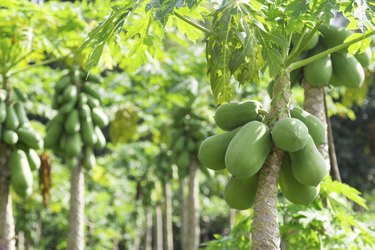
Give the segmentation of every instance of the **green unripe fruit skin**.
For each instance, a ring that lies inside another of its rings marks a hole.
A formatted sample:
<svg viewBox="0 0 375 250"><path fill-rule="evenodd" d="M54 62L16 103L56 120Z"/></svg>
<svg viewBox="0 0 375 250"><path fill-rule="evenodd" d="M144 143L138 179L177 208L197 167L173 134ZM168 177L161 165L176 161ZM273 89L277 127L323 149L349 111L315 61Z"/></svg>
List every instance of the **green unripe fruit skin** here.
<svg viewBox="0 0 375 250"><path fill-rule="evenodd" d="M5 124L8 129L15 130L19 127L19 121L13 105L9 105L8 107L7 105L7 112L6 110L7 115L6 117Z"/></svg>
<svg viewBox="0 0 375 250"><path fill-rule="evenodd" d="M317 33L314 33L314 34L310 39L305 45L303 49L303 51L310 50L312 49L318 44L319 36ZM292 37L292 41L293 45L296 45L299 39L300 39L300 35L298 34L294 34Z"/></svg>
<svg viewBox="0 0 375 250"><path fill-rule="evenodd" d="M39 156L35 150L33 149L28 149L30 150L26 151L27 158L30 166L30 168L32 171L36 170L40 170L39 169L41 165L41 160Z"/></svg>
<svg viewBox="0 0 375 250"><path fill-rule="evenodd" d="M19 138L19 140L29 147L29 148L36 149L41 149L43 146L43 141L39 134L35 133L36 132L30 129L31 128L22 127L17 131Z"/></svg>
<svg viewBox="0 0 375 250"><path fill-rule="evenodd" d="M103 111L103 110L97 107L96 107L92 109L91 113L92 119L95 125L100 126L98 127L102 128L108 125L109 121L107 116Z"/></svg>
<svg viewBox="0 0 375 250"><path fill-rule="evenodd" d="M292 171L291 164L290 155L286 154L283 159L280 171L280 175L279 182L281 190L285 197L291 202L296 204L307 205L311 203L315 199L319 193L320 189L320 185L316 186L310 186L304 185L298 182L295 178Z"/></svg>
<svg viewBox="0 0 375 250"><path fill-rule="evenodd" d="M315 116L299 107L294 107L291 111L291 117L297 119L301 121L305 124L308 129L310 135L313 139L316 145L320 145L325 143L326 141L326 132L323 123Z"/></svg>
<svg viewBox="0 0 375 250"><path fill-rule="evenodd" d="M26 112L22 103L18 102L14 104L15 111L19 120L20 126L21 126L28 123L29 122Z"/></svg>
<svg viewBox="0 0 375 250"><path fill-rule="evenodd" d="M346 29L342 27L330 26L323 26L319 29L322 35L320 40L326 47L331 48L342 44L346 38L352 34L352 32L350 31L344 30Z"/></svg>
<svg viewBox="0 0 375 250"><path fill-rule="evenodd" d="M3 139L6 144L10 145L14 145L18 142L19 138L16 132L11 130L6 130L3 135Z"/></svg>
<svg viewBox="0 0 375 250"><path fill-rule="evenodd" d="M11 173L11 183L13 188L17 194L23 198L25 198L29 192L27 190L31 187L33 183L33 179L29 164L25 152L21 150L16 150L11 153L10 158L10 162L9 162Z"/></svg>
<svg viewBox="0 0 375 250"><path fill-rule="evenodd" d="M0 101L0 124L4 122L6 119L6 103L2 101Z"/></svg>
<svg viewBox="0 0 375 250"><path fill-rule="evenodd" d="M225 155L225 165L230 173L238 178L246 178L255 175L263 165L270 151L272 144L269 128L263 123L258 121L252 121L243 126L237 133L230 142Z"/></svg>
<svg viewBox="0 0 375 250"><path fill-rule="evenodd" d="M293 118L286 118L276 122L273 127L271 131L272 139L275 145L279 148L285 151L291 152L295 152L305 147L310 137L308 130L305 124L301 121L297 119Z"/></svg>
<svg viewBox="0 0 375 250"><path fill-rule="evenodd" d="M79 133L73 133L75 134L67 135L66 136L66 146L64 150L66 156L69 157L74 157L78 156L81 151L82 147L82 141Z"/></svg>
<svg viewBox="0 0 375 250"><path fill-rule="evenodd" d="M241 210L245 210L250 208L254 204L257 187L258 181L258 175L254 175L246 178L237 178L233 176L231 177L225 187L224 192L224 199L230 208Z"/></svg>
<svg viewBox="0 0 375 250"><path fill-rule="evenodd" d="M96 144L97 140L96 134L95 134L94 130L94 126L90 117L86 118L83 118L81 122L81 130L82 142L86 145L90 146L94 146Z"/></svg>
<svg viewBox="0 0 375 250"><path fill-rule="evenodd" d="M251 121L259 120L260 122L261 118L257 111L263 106L258 101L250 100L252 101L240 102L232 102L223 104L216 110L214 118L217 126L224 130L229 131L241 126Z"/></svg>
<svg viewBox="0 0 375 250"><path fill-rule="evenodd" d="M359 54L355 54L355 56L358 61L362 66L363 68L367 68L370 64L372 59L372 51L370 47L368 47L363 53Z"/></svg>
<svg viewBox="0 0 375 250"><path fill-rule="evenodd" d="M326 162L316 147L312 138L310 138L306 146L302 149L296 152L290 152L292 171L294 176L296 180L302 184L310 186L317 186L328 172L328 166Z"/></svg>
<svg viewBox="0 0 375 250"><path fill-rule="evenodd" d="M97 141L95 145L96 150L97 149L101 149L104 148L106 144L106 140L104 135L100 128L98 126L94 126L96 127L94 128L97 139Z"/></svg>
<svg viewBox="0 0 375 250"><path fill-rule="evenodd" d="M209 137L202 142L199 149L198 158L201 163L206 167L213 170L221 170L226 168L225 163L225 154L228 146L230 142L237 132L238 132L239 128L238 129L222 134Z"/></svg>
<svg viewBox="0 0 375 250"><path fill-rule="evenodd" d="M304 77L308 83L309 83L313 86L319 87L327 85L332 75L332 64L330 56L329 55L325 57L317 60L309 64L304 67Z"/></svg>
<svg viewBox="0 0 375 250"><path fill-rule="evenodd" d="M47 126L47 129L46 134L44 140L44 144L45 148L53 149L56 147L58 147L60 137L63 130L63 124L61 120L64 117L60 115L58 115L52 120L50 122Z"/></svg>
<svg viewBox="0 0 375 250"><path fill-rule="evenodd" d="M72 134L78 132L80 129L79 113L77 109L75 109L71 111L67 117L67 118L64 125L66 133Z"/></svg>
<svg viewBox="0 0 375 250"><path fill-rule="evenodd" d="M339 53L332 54L333 73L339 82L344 86L351 88L360 88L363 83L365 78L365 74L363 69L361 65L355 57L351 55Z"/></svg>

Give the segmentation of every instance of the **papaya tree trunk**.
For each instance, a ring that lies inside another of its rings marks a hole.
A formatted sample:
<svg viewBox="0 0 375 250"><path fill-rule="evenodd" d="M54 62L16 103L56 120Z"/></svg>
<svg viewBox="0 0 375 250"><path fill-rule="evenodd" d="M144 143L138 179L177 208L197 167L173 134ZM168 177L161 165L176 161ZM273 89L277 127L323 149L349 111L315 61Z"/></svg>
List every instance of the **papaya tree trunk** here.
<svg viewBox="0 0 375 250"><path fill-rule="evenodd" d="M146 228L145 243L145 250L152 250L152 236L153 218L153 212L150 206L147 206L145 209Z"/></svg>
<svg viewBox="0 0 375 250"><path fill-rule="evenodd" d="M280 235L278 221L277 199L278 187L278 182L281 163L283 156L283 151L279 150L273 147L263 167L259 172L259 178L256 195L254 209L254 217L252 225L252 249L256 250L261 249L265 249L269 250L274 249L280 249ZM291 98L289 74L283 72L276 77L273 90L273 98L271 102L271 107L270 112L266 118L267 124L271 128L276 121L290 116L289 107Z"/></svg>
<svg viewBox="0 0 375 250"><path fill-rule="evenodd" d="M140 250L142 234L142 229L141 214L137 212L136 214L135 212L135 227L133 230L134 234L134 238L132 248L130 249L135 250Z"/></svg>
<svg viewBox="0 0 375 250"><path fill-rule="evenodd" d="M162 183L163 187L163 194L164 198L163 209L163 245L165 250L173 250L173 239L172 218L172 202L171 185L169 181L166 181Z"/></svg>
<svg viewBox="0 0 375 250"><path fill-rule="evenodd" d="M181 225L180 230L180 242L181 246L180 246L182 250L185 250L186 241L187 237L187 230L188 226L187 213L187 203L188 205L185 189L185 178L180 177L179 180L179 187L180 207L180 221Z"/></svg>
<svg viewBox="0 0 375 250"><path fill-rule="evenodd" d="M81 160L74 167L72 171L71 182L70 201L69 222L68 241L68 245L67 249L74 250L80 250L84 249L85 244L84 231L84 174L81 165Z"/></svg>
<svg viewBox="0 0 375 250"><path fill-rule="evenodd" d="M199 219L199 175L197 165L197 160L194 158L192 158L192 162L189 168L189 180L188 178L189 183L187 211L187 222L188 224L187 233L184 250L194 250L198 249L199 245L200 232Z"/></svg>
<svg viewBox="0 0 375 250"><path fill-rule="evenodd" d="M10 190L10 170L7 161L9 154L4 145L0 145L0 206L0 250L15 250L15 227L12 208L12 202Z"/></svg>
<svg viewBox="0 0 375 250"><path fill-rule="evenodd" d="M234 209L230 209L229 214L229 224L230 228L234 226L236 217L236 210Z"/></svg>
<svg viewBox="0 0 375 250"><path fill-rule="evenodd" d="M325 102L325 94L324 87L314 87L304 80L304 108L305 110L319 118L323 124L326 132L328 127L327 120ZM318 148L319 151L330 167L330 161L328 143L324 143L326 144L319 145ZM327 139L326 137L326 142L328 142Z"/></svg>
<svg viewBox="0 0 375 250"><path fill-rule="evenodd" d="M163 228L162 223L163 225L162 216L162 210L160 205L156 205L155 212L155 219L156 221L155 226L156 224L155 231L155 249L158 250L163 250Z"/></svg>

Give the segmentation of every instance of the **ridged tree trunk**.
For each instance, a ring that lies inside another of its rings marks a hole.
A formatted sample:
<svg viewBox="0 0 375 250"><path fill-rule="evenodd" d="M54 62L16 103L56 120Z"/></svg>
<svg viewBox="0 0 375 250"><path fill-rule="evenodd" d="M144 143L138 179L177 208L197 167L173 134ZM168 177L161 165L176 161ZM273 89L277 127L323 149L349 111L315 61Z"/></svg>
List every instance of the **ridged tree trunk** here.
<svg viewBox="0 0 375 250"><path fill-rule="evenodd" d="M152 250L152 236L153 218L153 212L150 206L147 206L145 209L146 229L145 240L145 250Z"/></svg>
<svg viewBox="0 0 375 250"><path fill-rule="evenodd" d="M0 250L15 250L15 227L12 208L12 201L10 191L10 170L7 161L9 154L4 145L0 145L0 206Z"/></svg>
<svg viewBox="0 0 375 250"><path fill-rule="evenodd" d="M165 250L173 250L173 239L172 218L172 196L171 185L169 181L164 181L166 182L162 183L163 187L163 194L164 198L163 209L163 245Z"/></svg>
<svg viewBox="0 0 375 250"><path fill-rule="evenodd" d="M259 172L259 178L256 195L254 209L254 217L252 225L252 250L267 250L280 249L280 235L278 221L277 198L278 186L278 182L281 162L283 157L283 151L277 149L273 147L263 167ZM289 111L290 99L291 101L290 84L289 76L285 71L276 77L274 86L270 112L266 118L267 123L270 128L276 121L290 116Z"/></svg>
<svg viewBox="0 0 375 250"><path fill-rule="evenodd" d="M71 182L70 201L69 222L68 241L68 245L67 249L72 250L83 250L85 246L84 225L84 174L80 162L74 166L72 171Z"/></svg>
<svg viewBox="0 0 375 250"><path fill-rule="evenodd" d="M184 248L186 244L187 236L188 221L187 218L187 198L185 190L185 178L180 178L179 181L179 188L180 208L180 220L181 224L180 233L180 242L181 246L180 246L182 250L186 250Z"/></svg>
<svg viewBox="0 0 375 250"><path fill-rule="evenodd" d="M155 249L158 250L163 250L163 228L162 223L163 225L162 214L162 210L160 205L156 205L155 212L155 219L156 221L155 226L156 224L155 231Z"/></svg>
<svg viewBox="0 0 375 250"><path fill-rule="evenodd" d="M187 211L187 222L188 224L187 233L184 250L194 250L198 249L199 245L200 236L199 213L199 174L197 165L197 161L194 157L191 164L189 168L189 176L188 183L189 183Z"/></svg>
<svg viewBox="0 0 375 250"><path fill-rule="evenodd" d="M325 96L324 87L315 87L311 86L308 82L304 81L304 109L317 117L321 120L326 132L328 127L327 122L326 112L325 105ZM327 136L326 138L326 144L319 145L318 147L319 151L330 167L330 161L328 143Z"/></svg>

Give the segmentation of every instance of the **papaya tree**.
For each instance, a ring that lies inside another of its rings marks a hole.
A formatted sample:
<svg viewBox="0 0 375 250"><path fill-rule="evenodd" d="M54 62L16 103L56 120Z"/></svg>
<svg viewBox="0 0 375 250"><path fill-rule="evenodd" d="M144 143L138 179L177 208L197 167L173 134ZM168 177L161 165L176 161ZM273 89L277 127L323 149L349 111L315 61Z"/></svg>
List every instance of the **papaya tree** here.
<svg viewBox="0 0 375 250"><path fill-rule="evenodd" d="M292 166L297 163L308 164L309 168L293 170L293 178L298 179L297 183L309 187L316 188L328 169L316 147L317 141L310 136L311 130L295 124L294 120L290 120L289 125L282 125L291 130L280 129L280 131L288 131L304 146L292 145L285 138L292 138L282 133L280 143L272 143L270 131L275 124L290 117L291 90L290 77L291 72L366 39L374 34L372 21L373 13L370 5L365 2L339 1L317 1L307 2L291 0L287 1L254 1L248 2L236 1L224 1L222 5L214 7L209 16L209 29L197 23L202 16L198 14L207 13L206 1L179 1L175 2L143 1L125 4L114 8L100 26L90 32L82 47L91 46L92 51L88 59L88 69L99 61L101 52L108 42L123 40L129 51L128 58L138 58L137 62L141 64L147 59L146 53L155 55L156 45L160 45L162 35L168 30L164 28L174 24L176 18L185 22L186 26L178 27L180 31L187 33L187 24L205 33L208 73L215 102L223 105L232 99L234 92L232 84L233 78L241 85L256 84L263 75L268 74L274 81L270 110L257 110L263 117L257 121L252 121L243 126L229 144L225 157L226 168L235 176L244 177L258 176L254 205L254 216L252 224L252 249L280 249L280 238L278 222L277 197L281 162L291 146L296 146L299 150L291 155ZM333 16L334 11L340 12L352 21L352 25L361 30L359 35L350 40L299 60L302 50L318 31L321 26L328 25ZM252 158L240 154L246 151L246 146L249 151L256 149L257 155ZM301 34L295 46L291 49L292 36L297 33ZM315 160L319 161L320 169L318 174L312 170ZM252 144L246 143L245 138L255 139ZM303 132L305 140L298 136L299 131ZM254 129L259 132L258 137L253 133ZM236 166L235 162L240 162L242 166ZM308 154L312 149L314 156ZM252 166L246 169L247 163ZM147 21L149 25L141 25ZM114 39L119 36L124 39ZM301 115L306 111L300 110ZM134 31L134 26L139 29ZM249 190L252 194L255 190Z"/></svg>

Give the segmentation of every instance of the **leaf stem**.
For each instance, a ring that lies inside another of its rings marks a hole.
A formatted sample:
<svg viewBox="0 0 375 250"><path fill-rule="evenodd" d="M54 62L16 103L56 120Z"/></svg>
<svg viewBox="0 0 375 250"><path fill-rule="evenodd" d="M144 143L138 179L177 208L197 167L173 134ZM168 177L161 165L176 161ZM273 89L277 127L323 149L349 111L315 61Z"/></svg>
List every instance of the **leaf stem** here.
<svg viewBox="0 0 375 250"><path fill-rule="evenodd" d="M187 23L196 28L202 31L207 34L210 34L211 32L211 31L204 27L198 24L183 16L178 13L179 12L174 11L174 15Z"/></svg>
<svg viewBox="0 0 375 250"><path fill-rule="evenodd" d="M355 43L363 40L373 35L375 35L375 31L371 31L369 32L363 36L344 43L340 45L331 48L315 55L305 59L292 63L287 67L287 71L290 72L294 70L302 67L315 61L335 52L339 51L346 48Z"/></svg>

